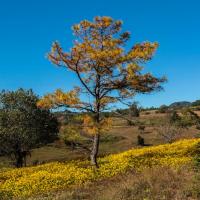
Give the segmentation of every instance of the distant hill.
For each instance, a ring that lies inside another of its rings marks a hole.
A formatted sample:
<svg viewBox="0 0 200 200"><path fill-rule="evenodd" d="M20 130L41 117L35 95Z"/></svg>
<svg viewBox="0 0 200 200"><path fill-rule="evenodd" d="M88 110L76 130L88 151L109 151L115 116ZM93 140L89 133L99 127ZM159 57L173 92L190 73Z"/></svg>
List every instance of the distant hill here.
<svg viewBox="0 0 200 200"><path fill-rule="evenodd" d="M200 106L200 100L197 100L193 102L192 105L193 106Z"/></svg>
<svg viewBox="0 0 200 200"><path fill-rule="evenodd" d="M180 108L190 106L192 105L192 103L187 101L181 101L179 102L175 102L169 105L169 108Z"/></svg>

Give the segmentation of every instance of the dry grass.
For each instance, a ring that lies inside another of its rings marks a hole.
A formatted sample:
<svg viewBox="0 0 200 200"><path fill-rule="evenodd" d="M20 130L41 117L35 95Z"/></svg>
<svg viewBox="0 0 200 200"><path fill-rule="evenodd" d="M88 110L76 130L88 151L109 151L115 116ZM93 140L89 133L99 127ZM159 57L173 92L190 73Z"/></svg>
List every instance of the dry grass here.
<svg viewBox="0 0 200 200"><path fill-rule="evenodd" d="M73 200L150 200L196 200L200 199L200 177L194 170L187 168L183 168L178 171L168 168L159 167L152 169L147 169L140 173L132 172L109 179L96 182L88 186L84 186L80 188L76 187L65 191L58 191L45 196L34 198L30 198L30 200ZM127 126L126 121L117 118L111 131L110 129L109 135L114 136L108 141L104 140L100 145L100 156L106 155L112 153L116 153L124 151L137 146L137 136L140 132L137 127L131 126ZM72 151L64 146L63 143L57 142L48 146L33 150L32 157L28 159L28 164L31 165L37 160L39 163L55 161L55 160L62 161L81 159L86 159L87 155L80 150ZM157 129L165 120L166 114L156 114L153 110L147 115L143 112L140 117L140 121L145 125L145 130L142 134L145 140L145 143L151 145L156 145L164 143L166 142L157 136ZM199 132L194 126L184 131L180 138L187 138L187 139L196 137ZM8 165L8 160L0 156L0 167ZM111 140L116 137L121 139L115 139Z"/></svg>
<svg viewBox="0 0 200 200"><path fill-rule="evenodd" d="M196 200L200 199L200 188L199 190L200 181L199 176L191 167L185 166L182 169L176 170L166 167L158 167L151 169L147 169L142 172L130 172L130 170L127 174L118 176L108 180L99 181L90 185L86 187L79 188L75 188L70 190L62 191L57 191L56 193L41 197L33 198L28 199L31 200L94 200L173 200Z"/></svg>
<svg viewBox="0 0 200 200"><path fill-rule="evenodd" d="M113 153L117 153L133 148L137 146L137 137L139 133L145 139L145 144L150 145L157 145L165 143L163 139L158 136L158 128L161 124L165 123L166 118L166 114L155 113L155 111L150 111L150 114L146 115L145 112L142 112L139 121L145 125L145 129L142 133L139 131L137 126L128 126L126 121L120 118L116 118L112 121L114 121L113 128L109 131L108 135L110 135L111 141L104 141L100 143L100 150L99 155L102 156L107 155ZM32 152L32 156L28 160L28 166L32 165L37 162L38 164L43 163L55 161L67 161L79 159L87 159L88 155L84 151L80 150L76 150L72 151L71 149L66 147L62 142L58 142L41 148L35 149ZM191 127L183 132L180 139L185 138L189 139L197 136L199 132L195 127ZM4 157L0 157L0 167L11 166L12 163ZM116 137L121 139L112 139Z"/></svg>

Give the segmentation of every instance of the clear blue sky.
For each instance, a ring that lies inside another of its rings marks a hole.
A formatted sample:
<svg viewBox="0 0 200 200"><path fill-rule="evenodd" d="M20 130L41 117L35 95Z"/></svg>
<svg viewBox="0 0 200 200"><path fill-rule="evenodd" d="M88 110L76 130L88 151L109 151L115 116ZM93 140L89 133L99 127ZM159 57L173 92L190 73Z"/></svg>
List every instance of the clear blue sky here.
<svg viewBox="0 0 200 200"><path fill-rule="evenodd" d="M71 47L73 37L71 31L71 26L83 19L87 19L92 20L94 16L110 16L116 19L120 19L124 21L124 30L129 30L132 34L131 42L133 43L147 40L152 41L158 41L160 46L153 60L147 65L147 69L157 75L167 75L169 82L164 85L165 91L160 93L140 96L136 98L144 106L158 106L162 104L168 104L176 101L187 100L192 101L200 98L200 0L111 0L75 0L77 1L66 0L0 0L0 90L5 89L14 90L20 87L27 88L32 88L37 94L42 95L57 88L61 88L67 90L71 88L75 85L77 80L68 72L63 69L55 68L44 56L49 50L53 41L58 40L67 49Z"/></svg>

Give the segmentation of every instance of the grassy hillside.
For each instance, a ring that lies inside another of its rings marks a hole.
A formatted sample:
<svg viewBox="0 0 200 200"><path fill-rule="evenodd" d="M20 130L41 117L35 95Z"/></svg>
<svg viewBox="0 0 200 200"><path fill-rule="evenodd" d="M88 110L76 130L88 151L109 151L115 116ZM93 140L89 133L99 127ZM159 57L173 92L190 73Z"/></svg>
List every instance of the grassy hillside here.
<svg viewBox="0 0 200 200"><path fill-rule="evenodd" d="M125 200L129 199L154 200L154 196L158 199L172 199L173 193L183 193L182 188L190 188L195 178L196 181L197 172L185 169L186 165L190 164L195 156L195 151L196 145L200 140L195 138L199 138L199 130L194 126L189 127L183 131L179 138L180 141L170 145L157 134L157 129L165 123L169 113L158 113L154 110L141 112L140 117L135 120L139 123L135 126L128 125L126 120L119 118L113 118L113 126L109 132L101 136L99 160L100 166L97 170L91 167L88 161L88 155L83 149L77 149L73 150L65 145L62 140L58 140L51 144L32 150L32 155L28 158L27 163L29 167L20 169L13 169L12 160L6 157L0 157L0 199L39 199L41 200L46 199L51 200L56 199L61 200L96 199L103 200L116 199ZM144 138L146 147L139 147L137 144L137 137L139 134ZM139 131L139 124L146 126L144 131ZM158 177L155 170L160 171ZM153 186L155 181L157 181L157 185ZM143 192L146 187L148 192ZM188 199L182 197L176 199ZM181 182L185 182L183 186ZM197 181L198 186L200 181ZM195 112L200 115L198 111Z"/></svg>
<svg viewBox="0 0 200 200"><path fill-rule="evenodd" d="M197 151L197 147L200 139L192 139L190 140L182 140L175 143L137 149L133 149L117 154L112 154L99 159L100 168L98 169L91 167L88 161L73 161L69 163L59 162L54 162L33 167L29 167L20 169L5 169L0 172L0 195L2 199L11 198L17 199L17 197L22 197L26 198L32 196L43 194L43 195L56 190L61 190L73 187L83 186L89 183L94 182L113 177L117 175L122 174L131 170L141 171L145 169L160 166L169 166L175 169L177 169L186 164L190 163L196 155Z"/></svg>
<svg viewBox="0 0 200 200"><path fill-rule="evenodd" d="M175 169L171 167L163 166L156 166L139 171L131 170L126 173L121 174L109 179L105 179L87 184L83 186L78 186L66 189L48 193L47 195L41 195L33 197L28 198L28 200L95 200L160 200L196 200L200 199L200 178L199 171L191 165L184 165L178 169Z"/></svg>
<svg viewBox="0 0 200 200"><path fill-rule="evenodd" d="M166 113L158 113L154 110L149 111L145 111L141 112L140 117L135 120L144 125L146 129L142 132L138 129L138 125L134 126L127 125L127 121L123 119L119 118L113 118L113 125L110 131L101 137L100 148L99 154L101 157L107 155L115 153L119 153L127 150L131 148L138 148L137 141L137 137L139 134L143 137L145 141L145 145L153 146L166 143L166 141L158 135L157 129L164 124L167 118L168 114ZM31 157L27 157L27 162L28 166L58 161L84 160L88 158L87 152L82 149L71 150L71 148L66 146L60 139L58 141L43 147L32 150L32 154ZM181 135L179 139L188 139L195 138L199 137L199 131L194 125L183 130ZM12 167L12 161L6 157L0 157L0 167ZM200 112L196 112L200 117Z"/></svg>

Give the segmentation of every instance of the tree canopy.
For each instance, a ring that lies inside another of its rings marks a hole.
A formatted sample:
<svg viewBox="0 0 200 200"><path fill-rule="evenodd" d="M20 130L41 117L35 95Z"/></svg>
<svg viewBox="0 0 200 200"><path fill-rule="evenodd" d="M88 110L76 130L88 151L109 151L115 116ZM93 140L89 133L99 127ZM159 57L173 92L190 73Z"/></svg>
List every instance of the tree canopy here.
<svg viewBox="0 0 200 200"><path fill-rule="evenodd" d="M51 51L48 55L49 60L57 66L66 68L74 73L80 82L81 83L72 90L68 92L64 92L61 90L56 90L53 94L49 94L45 96L39 101L38 106L45 108L56 108L60 106L65 106L69 108L92 113L93 115L87 115L84 119L84 125L86 131L92 133L94 137L93 147L91 149L91 160L93 164L97 165L96 158L98 152L99 138L101 127L105 127L107 120L101 116L102 112L110 109L113 104L130 100L138 93L148 93L153 91L162 89L161 84L166 80L165 77L158 78L149 73L144 73L143 69L144 64L148 61L151 60L158 46L158 42L148 42L138 43L134 45L128 50L126 46L130 38L130 34L128 31L122 32L122 21L113 19L110 17L95 17L93 21L84 20L72 27L73 33L76 39L72 48L68 52L64 50L58 42L53 43Z"/></svg>
<svg viewBox="0 0 200 200"><path fill-rule="evenodd" d="M15 160L15 164L17 167L21 167L26 164L26 156L30 154L31 149L47 143L53 141L57 135L58 131L58 123L56 119L48 110L44 110L37 107L38 97L30 90L26 90L20 89L16 91L2 91L0 94L0 151L2 154L11 156Z"/></svg>

